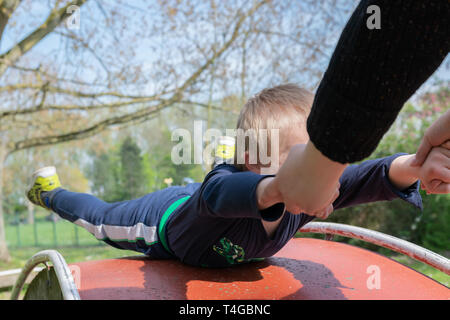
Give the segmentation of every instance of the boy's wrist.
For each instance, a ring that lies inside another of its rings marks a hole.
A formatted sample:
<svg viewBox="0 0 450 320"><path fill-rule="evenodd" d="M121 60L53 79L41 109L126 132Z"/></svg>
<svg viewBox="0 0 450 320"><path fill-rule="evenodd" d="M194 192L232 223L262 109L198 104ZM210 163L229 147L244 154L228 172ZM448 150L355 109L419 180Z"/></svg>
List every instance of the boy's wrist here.
<svg viewBox="0 0 450 320"><path fill-rule="evenodd" d="M400 156L393 160L389 169L389 179L392 184L399 190L403 190L414 184L419 178L419 171L420 167L411 166L416 154L411 154L409 155L404 155Z"/></svg>
<svg viewBox="0 0 450 320"><path fill-rule="evenodd" d="M258 185L256 190L257 206L260 211L282 201L281 195L277 187L277 183L274 177L268 177L261 180Z"/></svg>
<svg viewBox="0 0 450 320"><path fill-rule="evenodd" d="M412 164L415 158L415 154L411 154L409 155L405 155L404 170L406 171L406 175L409 176L410 181L412 181L411 185L412 184L415 183L419 178L419 173L420 167L416 167L412 166Z"/></svg>

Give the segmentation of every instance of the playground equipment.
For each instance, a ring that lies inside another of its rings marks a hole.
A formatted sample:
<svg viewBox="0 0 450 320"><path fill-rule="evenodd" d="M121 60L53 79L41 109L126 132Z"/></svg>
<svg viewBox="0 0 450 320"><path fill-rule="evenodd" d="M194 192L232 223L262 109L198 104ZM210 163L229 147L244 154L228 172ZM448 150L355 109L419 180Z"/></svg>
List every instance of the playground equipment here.
<svg viewBox="0 0 450 320"><path fill-rule="evenodd" d="M450 289L430 278L393 260L376 253L351 245L330 241L336 235L358 239L378 245L409 256L450 275L450 260L431 251L403 240L378 232L358 227L333 223L310 222L298 231L325 234L325 240L308 238L294 238L274 256L261 261L222 269L212 269L187 266L176 260L151 260L143 256L83 262L67 265L62 256L58 252L51 250L42 251L33 256L23 269L13 289L11 299L18 299L24 283L30 271L38 264L51 262L53 267L42 270L31 282L23 299L183 299L192 300L243 299L247 300L258 299L417 299L446 300L450 299Z"/></svg>

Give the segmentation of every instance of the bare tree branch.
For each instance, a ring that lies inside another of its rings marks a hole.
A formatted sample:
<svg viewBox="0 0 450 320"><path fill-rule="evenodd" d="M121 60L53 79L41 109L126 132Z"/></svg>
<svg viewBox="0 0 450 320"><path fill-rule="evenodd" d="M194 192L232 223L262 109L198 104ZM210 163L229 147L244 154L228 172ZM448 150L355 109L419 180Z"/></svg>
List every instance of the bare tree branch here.
<svg viewBox="0 0 450 320"><path fill-rule="evenodd" d="M131 121L134 121L158 112L167 107L173 104L174 101L147 108L144 108L132 113L121 116L112 117L97 123L87 128L59 135L53 135L42 137L31 138L15 142L10 142L7 149L9 150L8 155L20 150L38 146L51 145L63 142L87 138L92 136L112 126L120 124L125 124Z"/></svg>
<svg viewBox="0 0 450 320"><path fill-rule="evenodd" d="M43 105L43 100L37 105L33 107L25 109L14 110L10 110L6 111L0 113L0 119L4 117L11 116L30 114L38 112L51 110L70 111L90 111L109 108L118 108L143 103L154 101L166 101L160 98L162 94L167 94L167 92L166 92L152 96L146 97L137 97L130 100L110 103L106 103L94 105L87 105L85 106L77 104L65 105ZM93 93L90 97L94 98L103 95L101 93L97 96ZM81 96L75 92L70 92L74 95ZM43 90L43 92L49 92L49 90Z"/></svg>
<svg viewBox="0 0 450 320"><path fill-rule="evenodd" d="M3 32L12 14L18 6L20 4L21 0L0 0L0 39L2 38Z"/></svg>
<svg viewBox="0 0 450 320"><path fill-rule="evenodd" d="M95 92L91 93L78 90L71 90L56 86L49 85L47 81L46 83L42 84L34 83L22 83L0 87L0 92L16 91L21 90L42 90L43 86L46 85L46 91L51 93L55 93L77 97L84 98L89 98L110 97L126 99L142 99L153 98L174 92L173 90L164 91L156 95L149 96L124 94L117 92L112 91L100 92Z"/></svg>
<svg viewBox="0 0 450 320"><path fill-rule="evenodd" d="M43 67L40 66L36 68L29 68L21 66L14 64L13 64L9 66L11 69L15 69L21 71L31 73L37 76L42 76L49 79L53 80L55 82L69 83L77 85L92 87L106 87L106 85L105 84L95 83L84 82L82 81L71 79L62 78L50 73L49 73L41 68Z"/></svg>
<svg viewBox="0 0 450 320"><path fill-rule="evenodd" d="M0 55L0 76L4 73L9 66L14 63L22 56L37 44L41 40L50 33L63 21L67 18L70 14L67 9L71 6L75 5L80 6L84 4L88 0L75 0L58 10L55 7L52 11L45 22L29 35L6 52Z"/></svg>
<svg viewBox="0 0 450 320"><path fill-rule="evenodd" d="M94 135L112 126L120 124L124 124L147 117L183 100L183 94L187 88L194 84L204 71L229 48L238 37L240 29L245 19L252 15L258 9L268 1L264 0L259 2L244 14L238 13L238 18L233 30L231 37L225 42L219 50L213 50L212 56L191 75L176 91L171 98L158 105L147 107L125 115L112 117L101 121L87 128L78 130L63 134L32 138L8 143L8 154L24 149L69 141L86 138Z"/></svg>
<svg viewBox="0 0 450 320"><path fill-rule="evenodd" d="M108 67L95 51L94 49L90 47L88 43L83 39L79 37L72 32L67 32L67 33L56 31L54 33L72 40L75 41L91 53L91 54L98 62L108 76L108 79L111 75L111 73Z"/></svg>
<svg viewBox="0 0 450 320"><path fill-rule="evenodd" d="M284 37L297 44L299 44L307 47L312 49L316 52L320 53L323 57L330 58L329 54L325 53L316 43L314 43L303 41L299 39L298 38L286 33L269 30L258 29L254 29L255 32L263 34L275 35L280 37Z"/></svg>

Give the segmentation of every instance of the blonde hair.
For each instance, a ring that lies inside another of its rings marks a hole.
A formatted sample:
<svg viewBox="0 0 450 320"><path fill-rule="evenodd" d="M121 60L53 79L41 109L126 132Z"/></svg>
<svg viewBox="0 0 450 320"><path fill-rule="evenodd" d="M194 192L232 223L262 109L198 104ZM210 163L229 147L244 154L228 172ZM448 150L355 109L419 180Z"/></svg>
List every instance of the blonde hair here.
<svg viewBox="0 0 450 320"><path fill-rule="evenodd" d="M298 128L303 126L306 131L306 120L308 116L313 102L314 96L312 93L294 84L285 84L271 88L267 88L252 97L246 102L241 111L237 123L237 129L241 129L245 132L251 131L251 135L247 138L254 138L256 142L261 129L267 129L267 141L270 146L271 135L269 130L274 129L278 129L281 137L288 130L293 127ZM236 148L234 165L241 170L246 170L245 164L240 163L237 161L241 156L241 163L243 155L238 155L238 151ZM245 136L245 151L249 151L249 142ZM268 146L260 146L257 142L257 148L268 148Z"/></svg>

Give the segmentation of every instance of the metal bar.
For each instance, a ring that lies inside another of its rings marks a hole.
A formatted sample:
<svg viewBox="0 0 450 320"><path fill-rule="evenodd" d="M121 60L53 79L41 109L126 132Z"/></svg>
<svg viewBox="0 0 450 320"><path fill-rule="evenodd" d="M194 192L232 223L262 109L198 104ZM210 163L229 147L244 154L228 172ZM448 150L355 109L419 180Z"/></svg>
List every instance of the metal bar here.
<svg viewBox="0 0 450 320"><path fill-rule="evenodd" d="M10 270L0 271L0 289L11 287L15 284L19 275L20 275L21 269L12 269ZM43 269L40 267L36 267L30 272L30 276L27 278L25 283L28 283L32 281L38 272L39 272Z"/></svg>
<svg viewBox="0 0 450 320"><path fill-rule="evenodd" d="M70 269L62 256L56 250L45 250L37 253L30 258L22 269L22 271L17 280L13 288L11 295L11 300L17 300L27 277L36 265L50 261L53 265L57 277L59 282L63 297L66 300L81 300L73 278Z"/></svg>
<svg viewBox="0 0 450 320"><path fill-rule="evenodd" d="M333 234L361 240L404 254L410 257L433 267L449 275L450 275L450 260L434 252L404 240L379 232L359 227L336 223L314 222L310 222L298 230L301 232L320 233L327 234Z"/></svg>

